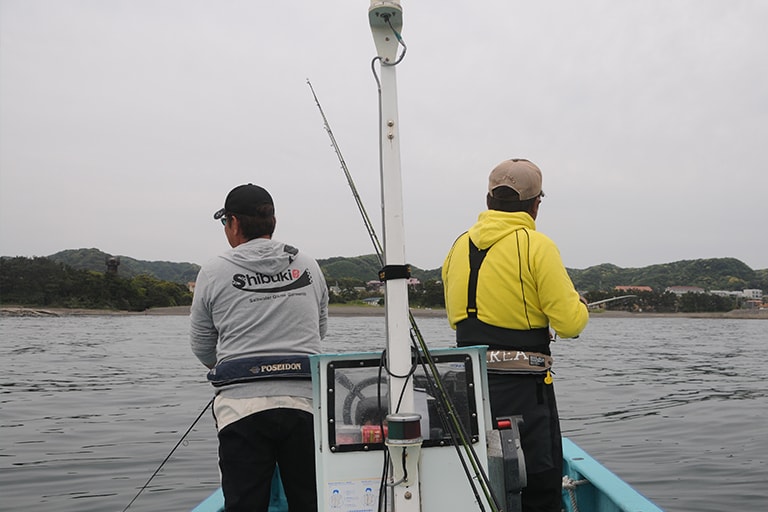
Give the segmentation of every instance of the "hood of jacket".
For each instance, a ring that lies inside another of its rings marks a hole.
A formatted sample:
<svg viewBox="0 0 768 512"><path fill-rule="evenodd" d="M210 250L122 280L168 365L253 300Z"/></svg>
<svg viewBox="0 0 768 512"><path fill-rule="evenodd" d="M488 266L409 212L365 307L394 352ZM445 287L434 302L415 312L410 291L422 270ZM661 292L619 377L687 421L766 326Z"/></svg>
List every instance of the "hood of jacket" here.
<svg viewBox="0 0 768 512"><path fill-rule="evenodd" d="M481 250L487 249L501 239L518 230L523 229L535 230L535 221L528 212L505 212L494 210L485 210L478 217L478 221L468 230L469 236L474 244Z"/></svg>
<svg viewBox="0 0 768 512"><path fill-rule="evenodd" d="M219 257L251 272L269 275L274 275L286 270L296 257L299 251L294 247L271 239L257 238L241 244L220 255Z"/></svg>

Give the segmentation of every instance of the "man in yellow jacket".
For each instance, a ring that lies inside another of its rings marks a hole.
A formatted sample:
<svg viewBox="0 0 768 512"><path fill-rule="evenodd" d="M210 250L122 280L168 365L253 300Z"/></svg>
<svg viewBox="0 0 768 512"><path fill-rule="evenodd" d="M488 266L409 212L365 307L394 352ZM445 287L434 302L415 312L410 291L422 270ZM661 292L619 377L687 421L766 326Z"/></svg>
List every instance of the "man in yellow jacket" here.
<svg viewBox="0 0 768 512"><path fill-rule="evenodd" d="M476 223L455 241L443 264L442 275L448 319L455 331L458 346L488 345L488 376L491 412L494 418L522 415L521 442L526 464L527 484L522 493L523 512L557 512L561 511L562 451L559 421L550 369L552 362L550 347L551 331L563 338L577 337L586 326L589 316L587 307L575 289L562 262L558 248L551 239L535 230L535 221L543 195L541 169L526 159L511 159L501 163L490 173L487 200L488 210L481 213Z"/></svg>

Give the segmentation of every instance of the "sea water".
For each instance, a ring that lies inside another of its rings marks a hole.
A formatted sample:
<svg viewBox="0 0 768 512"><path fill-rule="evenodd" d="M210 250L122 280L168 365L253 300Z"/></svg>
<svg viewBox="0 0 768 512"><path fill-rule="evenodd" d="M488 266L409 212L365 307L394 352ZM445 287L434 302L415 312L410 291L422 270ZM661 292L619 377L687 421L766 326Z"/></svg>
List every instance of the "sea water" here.
<svg viewBox="0 0 768 512"><path fill-rule="evenodd" d="M79 512L122 511L149 480L149 484L128 511L183 511L191 509L218 486L216 436L208 405L212 392L203 368L189 351L187 316L0 317L0 356L6 368L0 380L0 510ZM666 511L768 510L768 368L768 322L761 320L662 318L594 318L578 340L559 340L553 345L555 380L563 433ZM329 352L381 350L385 342L384 319L373 317L330 317L325 349ZM451 347L452 332L443 318L416 318L422 334L432 347Z"/></svg>

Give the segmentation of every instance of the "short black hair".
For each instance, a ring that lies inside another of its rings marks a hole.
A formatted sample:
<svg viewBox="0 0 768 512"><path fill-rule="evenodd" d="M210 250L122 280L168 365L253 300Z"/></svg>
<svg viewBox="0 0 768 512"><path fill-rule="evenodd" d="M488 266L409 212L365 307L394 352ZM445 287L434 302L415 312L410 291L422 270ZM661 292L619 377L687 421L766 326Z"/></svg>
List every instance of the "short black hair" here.
<svg viewBox="0 0 768 512"><path fill-rule="evenodd" d="M241 234L248 240L259 238L266 235L273 236L276 224L274 205L270 204L262 204L257 207L257 215L246 215L226 212L227 217L235 216L239 221Z"/></svg>

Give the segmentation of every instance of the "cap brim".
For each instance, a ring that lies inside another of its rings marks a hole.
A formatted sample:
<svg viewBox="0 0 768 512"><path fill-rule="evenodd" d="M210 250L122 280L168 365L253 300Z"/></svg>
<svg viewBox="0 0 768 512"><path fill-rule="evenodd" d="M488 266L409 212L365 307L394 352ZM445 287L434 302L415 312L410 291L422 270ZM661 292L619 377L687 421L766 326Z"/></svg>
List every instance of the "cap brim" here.
<svg viewBox="0 0 768 512"><path fill-rule="evenodd" d="M216 221L217 220L221 218L224 217L225 213L226 213L224 208L221 209L214 213L213 217Z"/></svg>

